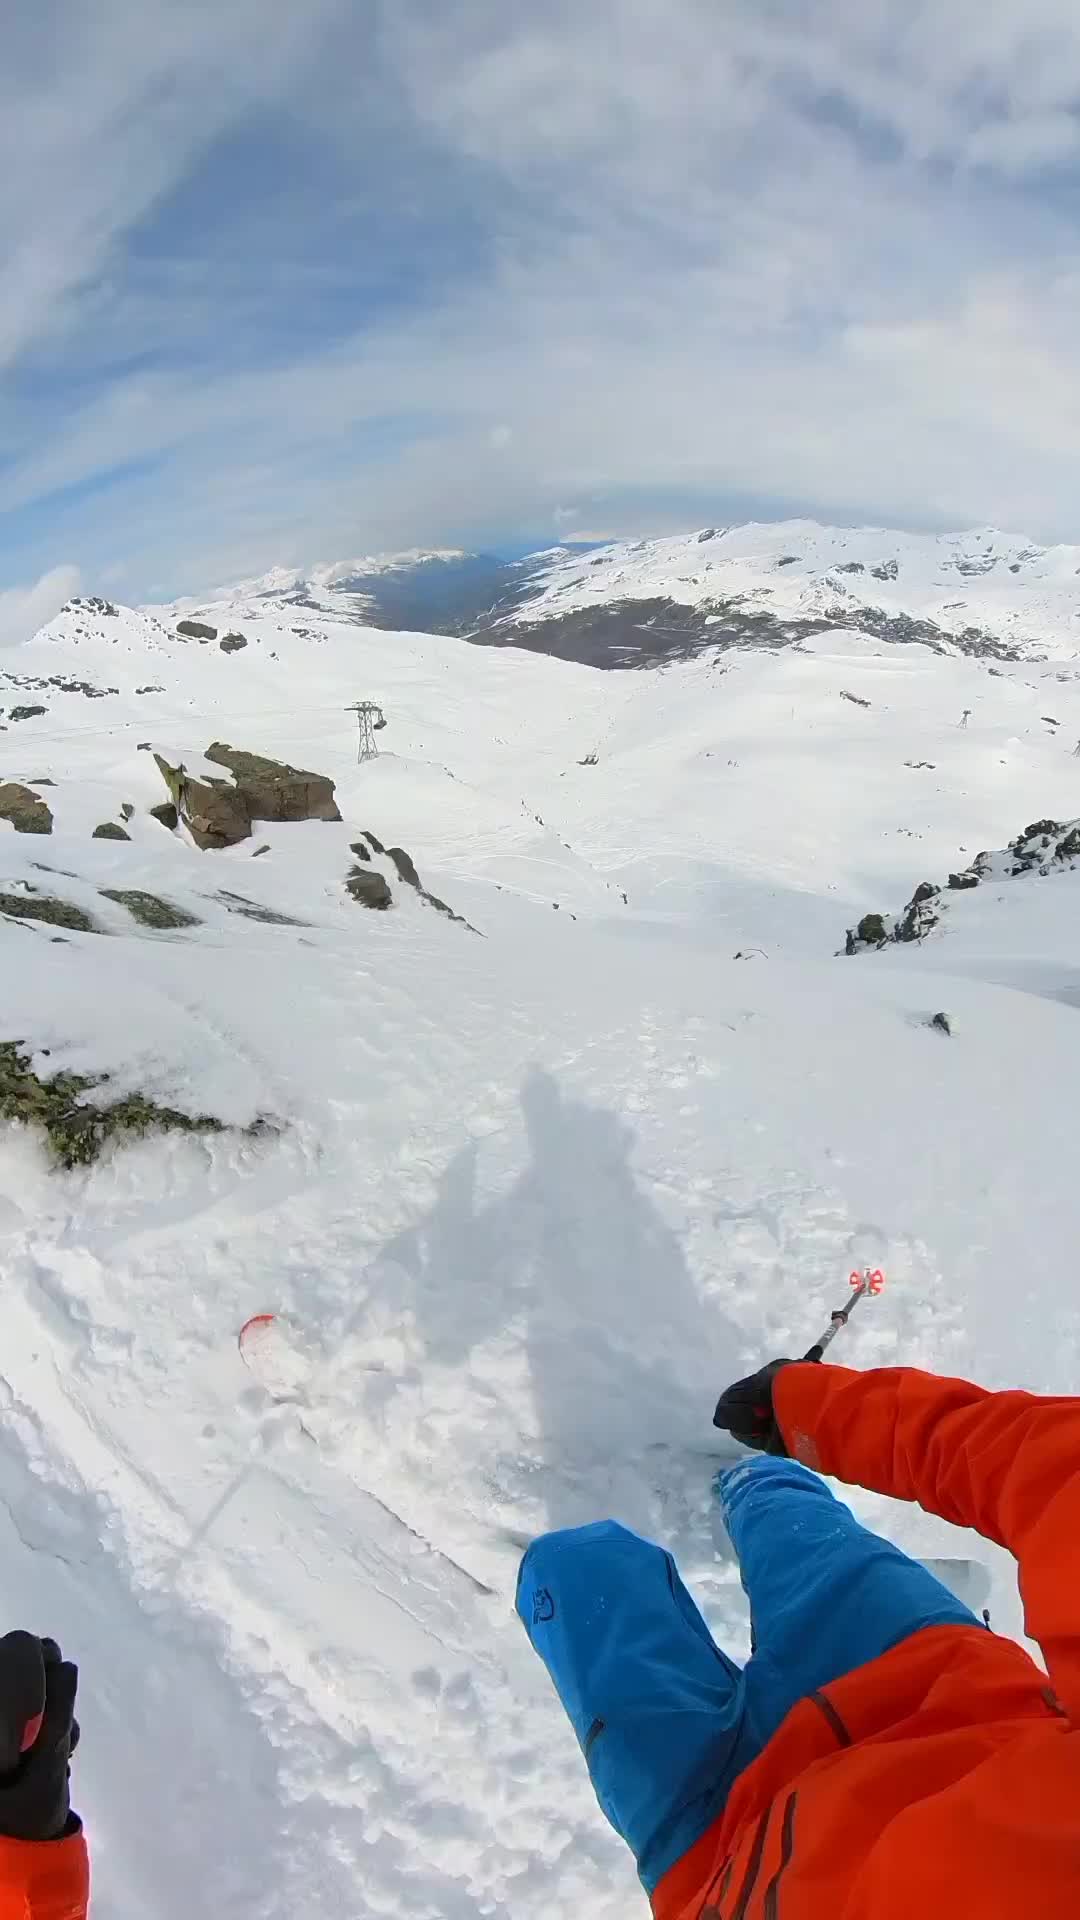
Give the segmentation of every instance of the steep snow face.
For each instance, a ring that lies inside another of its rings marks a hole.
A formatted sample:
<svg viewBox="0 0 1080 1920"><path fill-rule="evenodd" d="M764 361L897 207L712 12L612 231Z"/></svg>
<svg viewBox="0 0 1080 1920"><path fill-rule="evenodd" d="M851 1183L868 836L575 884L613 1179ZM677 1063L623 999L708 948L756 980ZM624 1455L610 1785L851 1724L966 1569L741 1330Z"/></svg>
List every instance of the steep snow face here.
<svg viewBox="0 0 1080 1920"><path fill-rule="evenodd" d="M988 528L936 537L873 528L841 529L797 521L714 529L648 542L615 544L585 557L560 555L537 577L543 590L523 604L515 617L522 622L537 622L610 602L659 599L690 607L741 599L781 618L825 618L841 625L859 609L931 622L945 639L958 639L970 630L991 636L1020 654L1072 659L1080 650L1080 546L1042 547Z"/></svg>
<svg viewBox="0 0 1080 1920"><path fill-rule="evenodd" d="M614 1920L641 1898L630 1865L593 1804L576 1744L512 1616L519 1543L537 1530L612 1513L673 1547L719 1638L741 1657L749 1629L737 1572L711 1518L715 1392L767 1356L803 1350L844 1297L852 1265L882 1264L890 1282L835 1350L853 1365L912 1363L1050 1391L1075 1390L1080 1336L1071 1272L1077 1234L1073 1093L1080 1071L1080 871L987 876L922 943L847 960L844 929L1049 817L1078 815L1080 688L1072 664L999 665L834 630L781 652L710 653L659 674L601 674L529 653L393 632L247 592L172 610L73 605L29 644L0 654L0 781L38 792L54 816L49 836L0 827L0 1038L28 1050L42 1079L64 1067L227 1124L219 1136L150 1138L70 1174L51 1169L39 1138L9 1124L0 1134L0 1234L6 1293L0 1396L0 1581L6 1617L55 1632L80 1660L83 1738L75 1789L95 1847L98 1905L119 1920L390 1914L425 1920L587 1911ZM204 853L148 813L167 796L149 747L196 776L229 777L204 751L220 740L333 778L342 822L262 823L228 852ZM995 1626L1021 1631L1012 1567L1001 1554L918 1513L855 1493L857 1511L920 1555L977 1554L992 1571ZM236 1335L260 1311L279 1314L288 1372L246 1370ZM379 758L358 765L356 703L371 698L386 714ZM345 890L354 861L390 886L390 911L366 912ZM407 850L425 886L479 931L442 916L375 846ZM26 917L43 895L82 910L94 933ZM144 894L181 910L181 925L142 925L122 898ZM103 822L123 825L127 842L90 837Z"/></svg>

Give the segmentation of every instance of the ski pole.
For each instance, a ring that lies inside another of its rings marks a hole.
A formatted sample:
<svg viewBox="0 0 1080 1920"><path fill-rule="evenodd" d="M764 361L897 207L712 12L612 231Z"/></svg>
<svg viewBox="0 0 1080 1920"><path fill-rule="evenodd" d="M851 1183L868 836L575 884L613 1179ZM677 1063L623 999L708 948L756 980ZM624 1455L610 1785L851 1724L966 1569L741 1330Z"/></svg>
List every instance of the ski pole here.
<svg viewBox="0 0 1080 1920"><path fill-rule="evenodd" d="M863 1273L853 1272L849 1279L854 1291L851 1299L845 1308L833 1312L828 1328L803 1357L806 1362L820 1362L839 1331L846 1326L852 1313L861 1300L868 1295L875 1296L881 1292L885 1283L885 1276L880 1270L868 1271Z"/></svg>

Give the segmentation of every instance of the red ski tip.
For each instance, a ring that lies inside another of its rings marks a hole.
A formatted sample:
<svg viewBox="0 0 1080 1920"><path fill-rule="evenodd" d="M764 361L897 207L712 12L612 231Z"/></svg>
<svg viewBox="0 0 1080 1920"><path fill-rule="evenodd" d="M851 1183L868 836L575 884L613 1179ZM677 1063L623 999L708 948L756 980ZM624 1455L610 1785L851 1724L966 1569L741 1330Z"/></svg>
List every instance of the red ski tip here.
<svg viewBox="0 0 1080 1920"><path fill-rule="evenodd" d="M241 1328L238 1337L238 1345L242 1354L247 1339L257 1328L269 1326L275 1322L276 1315L272 1313L263 1313L250 1317Z"/></svg>

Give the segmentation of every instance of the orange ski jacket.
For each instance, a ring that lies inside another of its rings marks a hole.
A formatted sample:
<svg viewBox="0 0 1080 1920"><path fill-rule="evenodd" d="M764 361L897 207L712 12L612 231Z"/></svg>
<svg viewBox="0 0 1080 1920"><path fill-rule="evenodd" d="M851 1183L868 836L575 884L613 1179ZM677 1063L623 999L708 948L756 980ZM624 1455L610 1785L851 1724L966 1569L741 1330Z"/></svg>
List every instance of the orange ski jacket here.
<svg viewBox="0 0 1080 1920"><path fill-rule="evenodd" d="M89 1896L89 1868L86 1844L81 1831L65 1839L47 1842L26 1842L0 1838L0 1920L86 1920Z"/></svg>
<svg viewBox="0 0 1080 1920"><path fill-rule="evenodd" d="M784 1369L774 1383L774 1406L789 1452L806 1465L850 1483L909 1501L1010 1549L1018 1560L1027 1634L1042 1647L1050 1679L1018 1644L974 1626L929 1627L793 1708L756 1762L737 1781L723 1815L661 1881L652 1899L656 1920L1000 1920L1080 1913L1080 1400L1000 1393L906 1369L862 1372L800 1362Z"/></svg>

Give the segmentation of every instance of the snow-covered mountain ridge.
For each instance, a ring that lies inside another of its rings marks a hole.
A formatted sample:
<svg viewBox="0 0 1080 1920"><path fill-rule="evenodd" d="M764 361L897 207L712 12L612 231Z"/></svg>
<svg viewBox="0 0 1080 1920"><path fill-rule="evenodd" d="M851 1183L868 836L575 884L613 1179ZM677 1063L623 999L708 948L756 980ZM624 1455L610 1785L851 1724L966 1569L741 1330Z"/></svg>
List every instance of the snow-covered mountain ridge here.
<svg viewBox="0 0 1080 1920"><path fill-rule="evenodd" d="M512 564L455 552L409 554L322 566L304 574L283 569L211 596L205 606L241 609L274 601L385 627L422 625L425 630L457 633L487 644L511 644L603 666L647 666L721 645L784 645L842 626L890 641L1000 658L1075 658L1080 652L1080 546L1045 547L988 528L936 536L869 528L831 528L800 521L707 528L662 540L617 543L589 550L555 549Z"/></svg>
<svg viewBox="0 0 1080 1920"><path fill-rule="evenodd" d="M6 1319L0 1378L0 1586L7 1618L43 1622L80 1661L83 1738L74 1787L95 1851L97 1902L112 1920L325 1920L543 1919L557 1911L621 1920L641 1893L592 1799L575 1741L512 1615L520 1537L610 1512L671 1546L723 1643L741 1657L749 1627L735 1565L711 1522L711 1408L719 1386L774 1353L801 1350L843 1298L853 1264L882 1265L890 1283L836 1353L857 1366L906 1362L1049 1391L1076 1390L1080 1323L1068 1285L1077 1233L1073 1091L1080 1072L1080 870L1057 858L1015 878L995 859L921 940L847 960L843 933L1045 821L1080 815L1080 662L997 658L833 627L785 644L708 645L658 672L601 672L538 652L371 626L345 587L289 581L143 612L84 597L0 661L0 1238ZM59 1169L46 1150L38 1093L52 1089L63 1139L83 1104L145 1103L221 1130L112 1135L92 1163ZM918 1554L978 1553L992 1571L995 1628L1021 1631L1011 1564L919 1512L854 1493L858 1512ZM237 1330L266 1311L281 1315L291 1363L286 1397L240 1360ZM358 701L384 713L378 757L359 763ZM254 755L298 769L287 806ZM192 832L217 797L229 831Z"/></svg>

